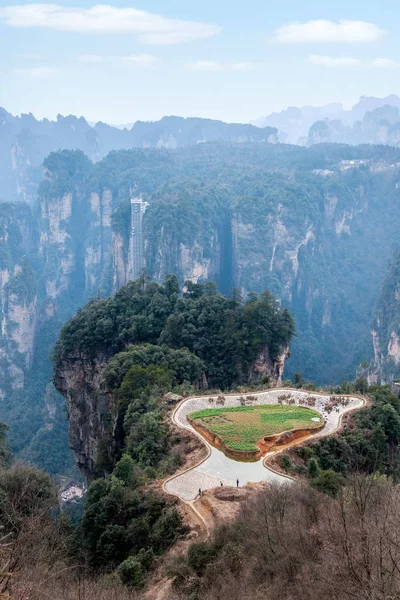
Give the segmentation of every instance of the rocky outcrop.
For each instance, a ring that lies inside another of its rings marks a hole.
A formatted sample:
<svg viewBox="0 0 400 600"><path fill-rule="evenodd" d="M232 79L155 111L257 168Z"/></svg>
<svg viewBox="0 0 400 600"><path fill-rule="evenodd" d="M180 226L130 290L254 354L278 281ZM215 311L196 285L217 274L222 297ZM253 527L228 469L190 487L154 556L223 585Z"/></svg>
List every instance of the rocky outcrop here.
<svg viewBox="0 0 400 600"><path fill-rule="evenodd" d="M146 267L154 278L161 281L171 272L177 274L181 281L191 280L196 283L210 280L220 282L221 274L221 257L222 253L221 242L217 225L205 242L203 232L200 240L197 236L189 243L180 239L181 235L176 235L160 223L156 224L148 221L145 216L145 255ZM158 227L155 232L149 228L154 226ZM152 220L151 206L148 211Z"/></svg>
<svg viewBox="0 0 400 600"><path fill-rule="evenodd" d="M87 194L81 180L73 173L64 169L57 162L47 169L46 180L42 183L36 209L32 215L28 206L21 204L2 204L0 212L0 400L5 400L0 407L0 418L12 425L23 421L27 430L26 439L34 437L41 426L46 430L53 419L46 407L46 385L52 376L49 357L63 321L67 319L99 289L104 296L112 290L111 248L113 199L111 191L106 189L101 193ZM19 415L18 410L24 411L25 402L38 414L44 415L42 424L37 417L31 423ZM72 152L76 160L77 173L85 177L86 158ZM10 410L10 398L15 396L17 390L19 395L18 405Z"/></svg>
<svg viewBox="0 0 400 600"><path fill-rule="evenodd" d="M90 480L111 470L112 465L110 457L112 457L115 443L112 434L115 423L115 418L112 414L111 407L111 393L106 389L103 379L103 370L108 359L104 355L93 358L77 355L62 361L57 370L54 382L57 390L62 393L66 400L69 418L69 440L70 446L74 452L78 466L84 475Z"/></svg>
<svg viewBox="0 0 400 600"><path fill-rule="evenodd" d="M26 375L32 365L38 316L38 304L36 280L28 255L32 258L33 247L32 240L32 233L33 225L29 209L22 205L17 207L9 205L8 209L0 213L0 250L2 262L0 272L0 399L4 399L12 392L23 387Z"/></svg>
<svg viewBox="0 0 400 600"><path fill-rule="evenodd" d="M72 239L71 228L73 194L69 192L59 196L46 195L41 198L40 207L41 224L40 231L39 254L49 275L46 281L46 296L52 300L56 299L61 292L68 289L71 275L76 269L76 262L75 245Z"/></svg>
<svg viewBox="0 0 400 600"><path fill-rule="evenodd" d="M399 378L400 374L400 327L399 323L400 309L400 251L397 251L394 256L390 264L383 282L378 300L375 306L371 333L373 342L374 355L374 359L368 371L367 378L369 382L375 381L382 383L390 383L395 379Z"/></svg>
<svg viewBox="0 0 400 600"><path fill-rule="evenodd" d="M281 383L286 361L290 356L289 346L285 346L275 359L271 359L270 352L267 347L261 352L252 366L249 373L249 382L252 383L263 379L264 378L268 381L279 383Z"/></svg>
<svg viewBox="0 0 400 600"><path fill-rule="evenodd" d="M99 193L93 192L88 195L89 205L88 224L82 241L84 248L84 252L83 267L85 279L85 290L87 295L95 295L100 287L103 295L110 293L112 286L111 280L113 276L112 272L113 254L113 236L111 218L114 206L113 195L111 189L106 189ZM87 201L86 197L83 201Z"/></svg>

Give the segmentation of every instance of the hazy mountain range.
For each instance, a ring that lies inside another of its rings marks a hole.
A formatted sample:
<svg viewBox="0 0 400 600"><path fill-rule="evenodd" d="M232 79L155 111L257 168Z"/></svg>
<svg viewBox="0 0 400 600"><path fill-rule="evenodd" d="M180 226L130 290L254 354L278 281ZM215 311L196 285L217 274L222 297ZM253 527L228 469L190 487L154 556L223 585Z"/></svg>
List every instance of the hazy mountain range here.
<svg viewBox="0 0 400 600"><path fill-rule="evenodd" d="M321 107L307 106L299 107L291 106L279 112L274 112L267 116L258 118L251 123L262 128L267 126L276 127L279 131L279 137L280 141L290 143L304 145L308 142L310 146L309 131L315 122L324 121L340 122L343 127L352 127L357 121L362 121L367 113L388 105L393 107L400 108L400 98L394 94L381 98L361 96L358 102L349 110L345 110L342 104L338 103L329 104ZM326 141L337 141L346 142L343 134L340 140L323 140ZM369 141L373 144L373 139Z"/></svg>
<svg viewBox="0 0 400 600"><path fill-rule="evenodd" d="M134 148L164 148L171 149L194 144L216 141L235 142L276 142L278 138L276 129L268 126L261 129L249 124L229 124L219 121L195 118L166 117L156 122L145 122L137 121L129 130L99 122L92 126L82 117L58 115L55 121L46 119L38 120L31 113L14 116L0 107L0 201L25 201L32 203L36 196L38 186L43 177L42 161L50 152L62 149L81 150L95 162L103 158L111 151Z"/></svg>

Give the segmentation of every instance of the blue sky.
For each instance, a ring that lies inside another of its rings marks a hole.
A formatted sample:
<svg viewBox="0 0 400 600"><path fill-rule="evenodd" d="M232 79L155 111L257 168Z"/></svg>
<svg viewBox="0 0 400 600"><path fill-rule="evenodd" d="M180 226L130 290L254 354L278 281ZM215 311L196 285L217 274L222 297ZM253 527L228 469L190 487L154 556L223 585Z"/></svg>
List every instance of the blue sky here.
<svg viewBox="0 0 400 600"><path fill-rule="evenodd" d="M324 1L303 3L298 0L249 0L242 2L235 0L108 0L103 4L81 0L56 0L52 3L25 3L0 0L0 105L13 113L32 112L38 117L54 118L58 113L83 115L90 121L102 120L111 123L125 123L139 120L155 120L165 115L199 116L230 121L245 122L292 105L318 105L341 101L348 108L362 95L382 96L400 92L400 3L393 0L378 2L351 0Z"/></svg>

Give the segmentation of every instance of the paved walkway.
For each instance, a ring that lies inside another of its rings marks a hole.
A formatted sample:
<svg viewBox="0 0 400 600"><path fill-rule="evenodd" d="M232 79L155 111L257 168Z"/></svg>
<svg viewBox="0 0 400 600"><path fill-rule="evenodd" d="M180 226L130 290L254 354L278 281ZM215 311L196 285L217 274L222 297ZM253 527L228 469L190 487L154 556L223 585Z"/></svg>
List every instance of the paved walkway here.
<svg viewBox="0 0 400 600"><path fill-rule="evenodd" d="M175 476L165 483L164 487L167 492L186 501L193 501L198 495L199 491L216 487L222 484L235 486L238 478L240 487L250 482L257 482L262 481L286 483L291 480L277 473L264 466L264 457L256 462L247 463L237 461L227 457L223 452L213 447L201 437L208 449L209 455L200 465L179 475ZM363 406L363 399L356 397L346 397L347 405L339 405L338 409L328 413L325 406L332 400L332 396L297 390L276 389L250 394L258 399L254 404L277 404L279 397L287 396L283 403L287 405L289 398L298 406L308 406L307 399L311 396L316 399L316 404L310 408L320 412L325 421L325 428L311 437L315 439L331 434L339 427L341 416L345 413ZM215 402L218 396L214 396L214 403L210 403L208 397L201 397L191 398L181 403L173 415L173 419L179 426L193 431L199 435L190 424L187 419L187 415L195 411L217 406ZM240 406L239 395L225 396L225 407Z"/></svg>

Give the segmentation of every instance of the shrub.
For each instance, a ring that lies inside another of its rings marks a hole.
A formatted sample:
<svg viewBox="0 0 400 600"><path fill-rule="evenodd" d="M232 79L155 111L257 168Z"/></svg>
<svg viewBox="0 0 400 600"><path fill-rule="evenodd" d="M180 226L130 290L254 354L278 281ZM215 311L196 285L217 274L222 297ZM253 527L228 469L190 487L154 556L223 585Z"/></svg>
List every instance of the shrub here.
<svg viewBox="0 0 400 600"><path fill-rule="evenodd" d="M288 454L284 454L282 457L282 467L283 467L285 471L290 471L292 467L292 463L289 455Z"/></svg>
<svg viewBox="0 0 400 600"><path fill-rule="evenodd" d="M310 458L308 462L308 476L312 479L316 478L320 473L320 468L318 462L315 458Z"/></svg>
<svg viewBox="0 0 400 600"><path fill-rule="evenodd" d="M134 556L131 556L122 562L118 567L117 572L119 576L122 583L128 587L132 587L136 588L143 587L146 579L146 572L139 558Z"/></svg>
<svg viewBox="0 0 400 600"><path fill-rule="evenodd" d="M344 482L342 475L330 469L321 472L312 482L312 486L320 491L329 495L336 498Z"/></svg>
<svg viewBox="0 0 400 600"><path fill-rule="evenodd" d="M207 566L211 561L214 555L214 551L213 547L209 544L205 542L200 542L202 543L193 544L189 549L187 557L188 564L191 569L199 576L201 576Z"/></svg>

